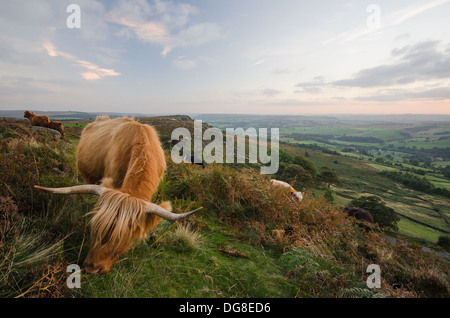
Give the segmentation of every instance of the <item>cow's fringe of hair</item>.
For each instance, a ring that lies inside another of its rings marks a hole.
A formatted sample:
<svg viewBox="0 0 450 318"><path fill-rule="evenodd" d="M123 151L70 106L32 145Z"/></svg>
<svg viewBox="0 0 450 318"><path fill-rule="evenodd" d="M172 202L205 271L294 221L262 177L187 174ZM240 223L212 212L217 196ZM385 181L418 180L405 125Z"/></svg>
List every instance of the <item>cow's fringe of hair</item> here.
<svg viewBox="0 0 450 318"><path fill-rule="evenodd" d="M101 244L101 248L107 248L111 253L121 249L125 246L128 247L128 245L134 238L143 239L146 235L146 226L147 214L145 207L146 202L140 199L133 197L129 194L116 190L108 189L100 196L92 212L93 216L91 220L91 241L97 244Z"/></svg>

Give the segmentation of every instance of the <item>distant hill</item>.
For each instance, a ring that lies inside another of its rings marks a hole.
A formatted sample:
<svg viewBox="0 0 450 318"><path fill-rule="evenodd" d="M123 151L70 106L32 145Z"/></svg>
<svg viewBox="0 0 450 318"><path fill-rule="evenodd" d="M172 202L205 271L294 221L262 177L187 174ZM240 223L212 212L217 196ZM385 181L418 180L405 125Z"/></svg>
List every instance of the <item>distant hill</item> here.
<svg viewBox="0 0 450 318"><path fill-rule="evenodd" d="M28 110L37 114L45 115L54 120L88 120L95 119L99 115L103 115L107 114L111 118L126 116L135 117L147 117L154 116L149 114L135 113L121 113L99 112L89 112L67 111L46 111L34 110L30 109ZM23 115L24 115L25 110L0 110L0 117L13 118L20 119L24 119Z"/></svg>
<svg viewBox="0 0 450 318"><path fill-rule="evenodd" d="M313 121L314 125L320 124L329 125L338 125L343 123L348 124L352 122L390 123L414 124L421 123L446 123L450 122L450 115L440 114L344 114L310 115L291 115L281 114L277 115L257 114L191 114L191 118L202 120L213 123L225 123L227 124L239 122L248 122L252 124L259 123L264 123L272 122L283 123L296 122L294 123Z"/></svg>
<svg viewBox="0 0 450 318"><path fill-rule="evenodd" d="M450 122L450 115L422 114L395 114L391 115L387 114L375 115L341 114L319 115L294 115L236 114L204 114L184 113L193 119L202 120L219 126L234 124L241 124L243 127L248 125L253 126L258 123L268 127L267 123L272 123L271 127L278 125L280 127L292 122L297 124L300 122L306 123L307 122L314 121L310 123L314 125L321 124L327 126L353 122L362 122L369 121L373 123L377 122L382 123L402 123L406 124L427 123L445 123ZM102 112L59 111L46 111L27 109L27 110L50 117L53 120L89 120L94 119L98 116L107 114L111 118L124 116L137 117L159 117L163 118L166 116L173 117L178 115L174 113L160 114L128 113ZM0 117L23 119L24 110L0 110Z"/></svg>

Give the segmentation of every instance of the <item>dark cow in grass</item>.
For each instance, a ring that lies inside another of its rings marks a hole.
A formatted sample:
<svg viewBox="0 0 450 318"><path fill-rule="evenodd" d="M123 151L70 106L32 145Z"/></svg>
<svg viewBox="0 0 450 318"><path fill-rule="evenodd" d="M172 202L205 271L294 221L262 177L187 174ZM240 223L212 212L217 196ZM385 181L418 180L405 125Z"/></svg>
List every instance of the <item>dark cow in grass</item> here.
<svg viewBox="0 0 450 318"><path fill-rule="evenodd" d="M351 204L348 205L348 206L344 208L344 212L345 212L350 216L355 217L359 222L360 220L359 226L366 228L368 230L372 229L374 222L373 215L372 217L371 213L361 208L356 207Z"/></svg>

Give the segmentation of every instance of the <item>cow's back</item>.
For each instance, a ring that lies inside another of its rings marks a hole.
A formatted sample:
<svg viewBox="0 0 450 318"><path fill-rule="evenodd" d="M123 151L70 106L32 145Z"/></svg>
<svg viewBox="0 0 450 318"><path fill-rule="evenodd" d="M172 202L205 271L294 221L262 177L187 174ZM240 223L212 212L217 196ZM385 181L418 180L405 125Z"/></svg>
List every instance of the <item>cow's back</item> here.
<svg viewBox="0 0 450 318"><path fill-rule="evenodd" d="M106 170L111 170L112 158L113 153L129 153L125 147L133 142L130 140L122 145L117 143L117 135L126 130L132 119L126 118L121 118L111 119L104 117L99 117L96 121L86 126L81 135L76 154L77 162L77 166L81 175L86 183L94 184L102 180L102 178L107 177Z"/></svg>
<svg viewBox="0 0 450 318"><path fill-rule="evenodd" d="M122 188L125 182L126 192L131 192L130 188L142 189L145 194L134 194L145 199L156 190L166 166L164 155L158 136L154 128L141 124L130 118L120 118L112 119L101 117L84 128L77 150L77 166L85 182L93 184L99 182L104 178L110 178L113 188Z"/></svg>
<svg viewBox="0 0 450 318"><path fill-rule="evenodd" d="M278 180L272 179L270 180L272 185L276 187L278 187L291 188L292 186L286 182Z"/></svg>

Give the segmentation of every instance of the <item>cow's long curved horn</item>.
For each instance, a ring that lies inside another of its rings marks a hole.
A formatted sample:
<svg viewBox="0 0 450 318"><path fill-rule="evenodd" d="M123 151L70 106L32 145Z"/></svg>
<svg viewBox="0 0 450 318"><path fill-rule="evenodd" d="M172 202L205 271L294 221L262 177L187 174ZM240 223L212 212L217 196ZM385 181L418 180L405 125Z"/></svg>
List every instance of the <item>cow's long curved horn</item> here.
<svg viewBox="0 0 450 318"><path fill-rule="evenodd" d="M173 222L180 220L181 220L188 217L199 210L203 208L201 207L199 208L189 212L178 214L170 212L166 210L160 206L153 203L147 203L147 207L146 212L149 213L154 214L160 217Z"/></svg>
<svg viewBox="0 0 450 318"><path fill-rule="evenodd" d="M57 188L51 188L43 187L35 185L34 188L38 189L52 193L59 194L94 194L99 196L103 193L106 188L102 186L98 185L83 185L67 187Z"/></svg>

